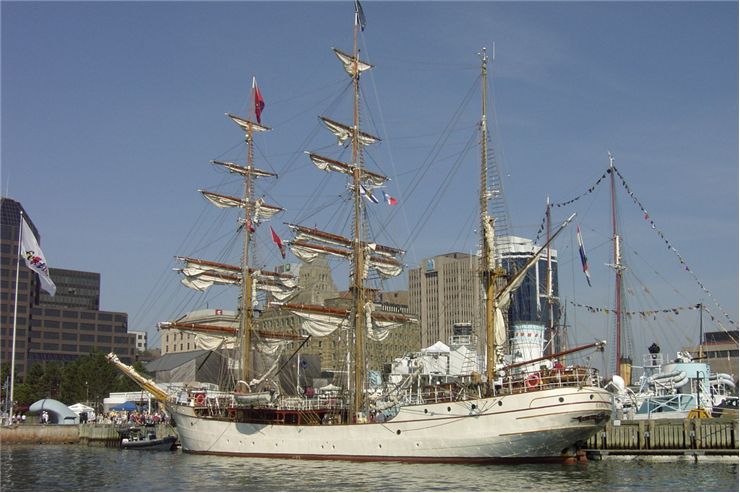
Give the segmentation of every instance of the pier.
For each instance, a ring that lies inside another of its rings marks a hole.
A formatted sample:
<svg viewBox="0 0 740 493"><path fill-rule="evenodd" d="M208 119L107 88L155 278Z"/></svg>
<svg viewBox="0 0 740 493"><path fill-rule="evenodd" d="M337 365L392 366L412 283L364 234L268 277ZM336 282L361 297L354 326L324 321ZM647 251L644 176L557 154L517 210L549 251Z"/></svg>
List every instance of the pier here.
<svg viewBox="0 0 740 493"><path fill-rule="evenodd" d="M86 423L73 425L62 425L52 424L48 425L36 424L26 424L0 427L0 443L6 444L11 443L23 443L52 444L56 443L81 444L92 446L101 446L118 447L121 439L117 431L119 426L111 424L101 424ZM158 424L154 426L157 436L177 436L174 428L167 424Z"/></svg>
<svg viewBox="0 0 740 493"><path fill-rule="evenodd" d="M617 420L611 421L588 441L584 447L588 459L599 460L609 457L640 458L648 459L685 457L697 461L702 459L724 457L738 459L738 420L727 418L714 418L712 419L673 419L621 421Z"/></svg>

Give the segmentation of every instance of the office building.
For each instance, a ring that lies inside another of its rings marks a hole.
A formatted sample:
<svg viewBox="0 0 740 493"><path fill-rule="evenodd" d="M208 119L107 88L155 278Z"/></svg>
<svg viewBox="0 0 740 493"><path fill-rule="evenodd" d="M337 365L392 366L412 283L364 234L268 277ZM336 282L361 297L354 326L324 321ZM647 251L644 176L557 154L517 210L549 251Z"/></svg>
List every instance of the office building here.
<svg viewBox="0 0 740 493"><path fill-rule="evenodd" d="M453 325L460 323L470 323L475 333L480 334L481 324L481 294L478 271L478 256L458 252L441 255L423 260L420 267L408 270L409 286L409 306L411 313L418 314L421 328L421 347L428 347L439 341L447 343L453 334Z"/></svg>
<svg viewBox="0 0 740 493"><path fill-rule="evenodd" d="M439 341L447 344L453 334L453 325L458 324L469 324L481 343L485 340L483 322L483 304L477 256L457 252L437 256L423 260L419 268L409 269L409 301L410 311L419 315L421 325L422 347L428 347ZM547 259L543 251L540 258L528 271L521 285L513 294L508 313L510 339L516 332L519 325L549 327L549 314L546 289ZM514 274L540 248L530 240L513 236L501 238L499 252L502 266L508 274ZM553 320L559 320L557 269L557 252L552 249ZM548 345L551 336L546 333L544 344ZM554 352L557 345L549 345L549 352Z"/></svg>
<svg viewBox="0 0 740 493"><path fill-rule="evenodd" d="M147 332L143 331L129 331L129 334L133 334L135 337L135 345L137 353L142 353L147 351L148 347L148 336Z"/></svg>
<svg viewBox="0 0 740 493"><path fill-rule="evenodd" d="M18 297L15 351L16 375L24 376L34 363L49 361L69 361L96 351L103 352L115 352L121 360L130 364L135 360L135 336L127 333L127 313L99 311L100 285L100 275L96 273L50 268L50 276L57 286L57 296L51 297L40 289L37 275L25 266L25 262L18 263L18 239L21 211L42 246L42 238L32 221L19 202L3 197L1 206L2 228L0 247L2 251L0 285L0 353L3 362L10 362L13 344L16 272L18 272Z"/></svg>

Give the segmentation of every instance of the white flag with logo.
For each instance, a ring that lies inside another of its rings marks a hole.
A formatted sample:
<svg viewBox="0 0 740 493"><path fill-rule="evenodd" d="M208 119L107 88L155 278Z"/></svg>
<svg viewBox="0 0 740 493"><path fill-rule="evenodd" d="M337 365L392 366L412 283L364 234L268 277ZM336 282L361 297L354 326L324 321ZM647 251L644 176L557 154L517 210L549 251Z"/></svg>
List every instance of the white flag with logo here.
<svg viewBox="0 0 740 493"><path fill-rule="evenodd" d="M49 270L46 259L39 245L33 232L22 216L21 221L21 255L25 262L28 268L36 272L39 276L42 288L53 297L56 291L56 287L49 274Z"/></svg>

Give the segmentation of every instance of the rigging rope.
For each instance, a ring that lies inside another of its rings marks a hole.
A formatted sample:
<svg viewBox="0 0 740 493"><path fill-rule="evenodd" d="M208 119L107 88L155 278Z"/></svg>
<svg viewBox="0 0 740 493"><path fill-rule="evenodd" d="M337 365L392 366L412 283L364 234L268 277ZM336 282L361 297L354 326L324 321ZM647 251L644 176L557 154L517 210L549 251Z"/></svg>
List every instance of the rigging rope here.
<svg viewBox="0 0 740 493"><path fill-rule="evenodd" d="M631 189L624 178L615 166L614 171L619 178L622 185L643 214L644 219L649 222L651 227L667 246L677 257L684 270L689 273L701 289L705 293L710 297L715 305L729 322L733 326L737 329L738 325L716 299L687 263L683 257L676 249L666 238L663 232L658 228L653 220L649 215L646 209ZM611 169L607 169L596 182L583 193L565 202L555 203L551 204L551 207L563 207L572 204L585 196L594 192L595 190L611 171ZM705 308L712 321L716 323L724 330L726 329L717 317ZM545 228L545 217L543 217L535 241L536 244Z"/></svg>

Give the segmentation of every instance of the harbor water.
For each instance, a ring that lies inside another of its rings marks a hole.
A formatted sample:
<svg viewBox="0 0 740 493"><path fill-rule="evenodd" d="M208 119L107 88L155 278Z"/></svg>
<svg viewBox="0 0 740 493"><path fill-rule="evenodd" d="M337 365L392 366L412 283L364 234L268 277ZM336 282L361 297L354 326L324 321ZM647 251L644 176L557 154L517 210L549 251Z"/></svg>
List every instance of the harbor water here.
<svg viewBox="0 0 740 493"><path fill-rule="evenodd" d="M697 461L675 458L665 461L614 458L571 466L542 464L500 465L472 465L338 462L334 461L305 461L192 455L180 452L151 452L79 445L57 445L3 444L0 448L0 491L349 491L703 491L738 491L738 459L734 457L720 461L710 459Z"/></svg>

